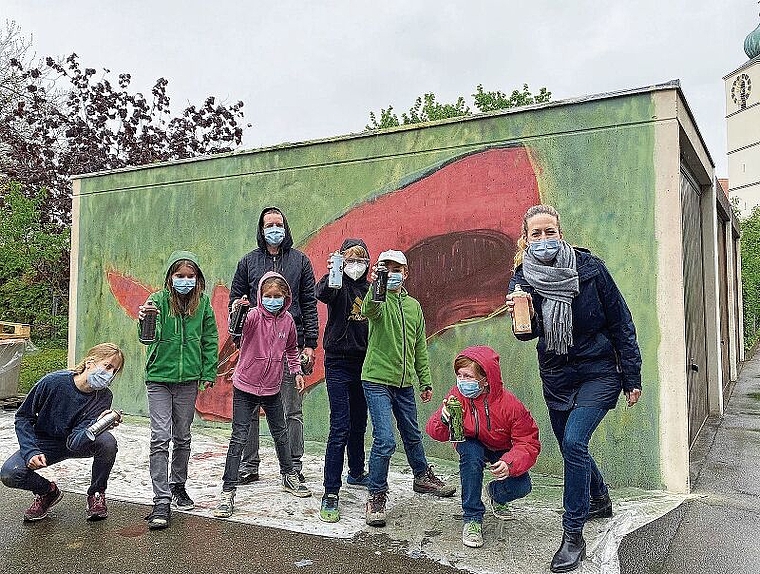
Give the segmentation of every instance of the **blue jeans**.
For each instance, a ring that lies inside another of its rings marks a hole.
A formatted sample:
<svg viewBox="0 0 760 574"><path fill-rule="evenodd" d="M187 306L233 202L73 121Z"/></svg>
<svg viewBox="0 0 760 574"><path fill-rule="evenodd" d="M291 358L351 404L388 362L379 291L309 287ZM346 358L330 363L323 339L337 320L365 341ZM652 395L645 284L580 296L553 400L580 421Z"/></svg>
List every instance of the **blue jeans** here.
<svg viewBox="0 0 760 574"><path fill-rule="evenodd" d="M391 456L395 451L396 445L392 421L392 416L396 418L397 427L403 443L408 463L416 477L426 472L428 465L423 448L422 437L417 420L417 412L414 387L395 387L366 381L362 382L373 429L373 439L369 463L369 490L371 494L388 491L387 480Z"/></svg>
<svg viewBox="0 0 760 574"><path fill-rule="evenodd" d="M549 409L549 415L553 431L559 443L564 462L563 529L568 532L581 532L588 516L590 497L599 498L608 494L602 475L588 449L589 442L594 431L607 413L606 409L590 407L576 407L566 411Z"/></svg>
<svg viewBox="0 0 760 574"><path fill-rule="evenodd" d="M97 436L95 440L79 451L72 451L67 448L65 439L59 441L37 438L37 445L45 456L48 467L67 459L93 457L91 485L86 493L91 496L97 492L105 493L109 476L115 461L118 448L116 440L110 432L105 432ZM37 495L44 495L49 491L50 481L44 478L35 471L28 468L20 452L16 451L3 465L0 471L0 478L6 487L28 490Z"/></svg>
<svg viewBox="0 0 760 574"><path fill-rule="evenodd" d="M467 438L464 443L456 443L456 449L460 458L460 473L462 492L463 522L475 521L482 523L485 510L481 495L483 484L485 462L496 463L506 451L493 451L484 446L481 442L473 438ZM519 476L507 478L503 480L492 480L489 485L489 493L497 503L504 504L526 496L532 489L530 477L527 472Z"/></svg>
<svg viewBox="0 0 760 574"><path fill-rule="evenodd" d="M325 493L338 493L342 483L341 477L344 463L344 452L347 452L349 473L358 479L364 472L365 459L364 438L367 426L367 404L364 394L361 378L362 360L353 358L338 358L325 356L325 376L330 409L330 427L325 456L324 479Z"/></svg>
<svg viewBox="0 0 760 574"><path fill-rule="evenodd" d="M294 470L292 462L282 401L279 393L269 396L259 396L245 392L233 387L233 409L232 432L227 454L223 479L223 491L230 491L236 488L239 480L241 455L248 439L251 424L254 419L258 420L260 406L264 410L274 442L277 456L279 461L281 474L293 474Z"/></svg>

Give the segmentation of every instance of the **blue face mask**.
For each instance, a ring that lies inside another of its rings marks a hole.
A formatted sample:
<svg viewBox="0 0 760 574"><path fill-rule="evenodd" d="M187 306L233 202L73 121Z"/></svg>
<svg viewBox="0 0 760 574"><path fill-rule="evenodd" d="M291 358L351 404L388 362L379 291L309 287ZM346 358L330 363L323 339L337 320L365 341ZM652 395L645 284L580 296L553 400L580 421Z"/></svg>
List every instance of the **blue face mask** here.
<svg viewBox="0 0 760 574"><path fill-rule="evenodd" d="M268 228L264 229L264 236L265 240L268 244L273 246L277 246L281 244L285 237L285 231L284 227L273 226Z"/></svg>
<svg viewBox="0 0 760 574"><path fill-rule="evenodd" d="M468 398L475 398L481 394L482 390L479 385L479 381L475 380L471 380L457 379L457 386L462 395Z"/></svg>
<svg viewBox="0 0 760 574"><path fill-rule="evenodd" d="M272 313L276 313L278 311L283 307L285 299L284 297L262 297L262 304L266 310Z"/></svg>
<svg viewBox="0 0 760 574"><path fill-rule="evenodd" d="M560 248L560 239L543 239L529 243L529 248L532 255L539 261L546 264L551 263L556 257Z"/></svg>
<svg viewBox="0 0 760 574"><path fill-rule="evenodd" d="M387 289L392 290L398 289L402 285L403 281L403 274L400 272L392 272L388 274Z"/></svg>
<svg viewBox="0 0 760 574"><path fill-rule="evenodd" d="M87 375L87 381L90 387L96 390L104 389L109 387L115 375L101 368L100 368L95 371Z"/></svg>
<svg viewBox="0 0 760 574"><path fill-rule="evenodd" d="M196 278L179 278L173 277L172 282L173 288L179 293L183 295L188 294L196 285Z"/></svg>

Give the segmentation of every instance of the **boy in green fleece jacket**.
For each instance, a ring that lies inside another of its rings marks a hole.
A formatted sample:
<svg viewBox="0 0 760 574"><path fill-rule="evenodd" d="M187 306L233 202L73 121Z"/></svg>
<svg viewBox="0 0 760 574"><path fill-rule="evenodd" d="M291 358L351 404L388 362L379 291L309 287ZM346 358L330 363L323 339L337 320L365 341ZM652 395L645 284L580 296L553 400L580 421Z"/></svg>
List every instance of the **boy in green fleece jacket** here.
<svg viewBox="0 0 760 574"><path fill-rule="evenodd" d="M386 526L387 481L390 459L396 447L392 420L394 416L403 442L408 462L414 473L413 488L415 492L445 497L452 496L456 489L437 478L428 463L423 448L421 432L418 425L414 388L415 378L418 383L421 399L426 403L433 397L425 331L425 322L419 302L408 294L402 285L408 276L407 258L401 251L389 250L381 253L378 259L389 270L385 302L374 302L369 294L363 299L362 314L369 320L369 333L367 353L362 370L362 382L373 429L373 441L369 462L369 495L366 508L366 523L371 526ZM372 283L378 279L374 267L371 276Z"/></svg>

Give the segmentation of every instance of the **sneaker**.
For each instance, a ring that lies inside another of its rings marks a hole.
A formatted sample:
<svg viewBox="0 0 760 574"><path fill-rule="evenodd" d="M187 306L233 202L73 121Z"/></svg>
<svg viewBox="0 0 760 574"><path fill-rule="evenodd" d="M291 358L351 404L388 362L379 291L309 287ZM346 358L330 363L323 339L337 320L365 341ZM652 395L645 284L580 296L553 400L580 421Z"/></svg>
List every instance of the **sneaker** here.
<svg viewBox="0 0 760 574"><path fill-rule="evenodd" d="M483 546L482 526L480 522L474 521L469 521L464 523L462 534L462 542L464 546L475 548L479 548Z"/></svg>
<svg viewBox="0 0 760 574"><path fill-rule="evenodd" d="M88 521L96 521L104 519L108 517L108 513L104 493L97 492L92 495L88 495L87 500L86 516Z"/></svg>
<svg viewBox="0 0 760 574"><path fill-rule="evenodd" d="M600 498L591 498L588 516L588 520L600 518L610 518L613 514L612 503L608 492L606 495Z"/></svg>
<svg viewBox="0 0 760 574"><path fill-rule="evenodd" d="M456 487L445 483L435 476L430 465L427 470L422 474L414 478L413 485L413 490L418 493L429 494L441 497L450 497L455 493Z"/></svg>
<svg viewBox="0 0 760 574"><path fill-rule="evenodd" d="M340 521L340 515L338 503L339 503L339 498L338 494L325 494L322 499L319 517L323 522L333 523Z"/></svg>
<svg viewBox="0 0 760 574"><path fill-rule="evenodd" d="M234 508L234 500L236 492L234 489L230 491L221 491L220 501L213 513L214 517L224 518L228 518L233 514Z"/></svg>
<svg viewBox="0 0 760 574"><path fill-rule="evenodd" d="M240 474L238 482L238 485L246 485L260 480L259 474L257 473L248 473Z"/></svg>
<svg viewBox="0 0 760 574"><path fill-rule="evenodd" d="M493 498L492 486L490 482L487 488L490 500L490 504L493 515L497 518L503 520L511 520L515 518L508 503L499 503Z"/></svg>
<svg viewBox="0 0 760 574"><path fill-rule="evenodd" d="M195 508L194 503L187 493L184 484L171 485L172 499L171 506L179 510L191 510Z"/></svg>
<svg viewBox="0 0 760 574"><path fill-rule="evenodd" d="M167 528L170 523L170 519L171 511L169 503L155 503L151 513L144 518L148 521L148 526L150 530L158 530Z"/></svg>
<svg viewBox="0 0 760 574"><path fill-rule="evenodd" d="M48 514L50 508L59 502L63 498L63 494L58 488L55 482L51 482L48 493L41 495L36 495L35 499L29 508L24 512L24 521L36 521L45 518Z"/></svg>
<svg viewBox="0 0 760 574"><path fill-rule="evenodd" d="M299 483L304 484L306 483L306 479L303 473L302 472L298 472L297 475Z"/></svg>
<svg viewBox="0 0 760 574"><path fill-rule="evenodd" d="M386 510L387 492L380 492L378 493L370 494L366 506L366 524L375 527L384 527L386 524Z"/></svg>
<svg viewBox="0 0 760 574"><path fill-rule="evenodd" d="M347 485L357 487L365 488L369 488L369 475L367 472L363 472L358 478L351 475L350 473L346 475L346 481Z"/></svg>
<svg viewBox="0 0 760 574"><path fill-rule="evenodd" d="M283 475L282 484L282 489L298 497L308 497L312 496L312 493L304 484L300 482L298 473L294 473L287 475Z"/></svg>

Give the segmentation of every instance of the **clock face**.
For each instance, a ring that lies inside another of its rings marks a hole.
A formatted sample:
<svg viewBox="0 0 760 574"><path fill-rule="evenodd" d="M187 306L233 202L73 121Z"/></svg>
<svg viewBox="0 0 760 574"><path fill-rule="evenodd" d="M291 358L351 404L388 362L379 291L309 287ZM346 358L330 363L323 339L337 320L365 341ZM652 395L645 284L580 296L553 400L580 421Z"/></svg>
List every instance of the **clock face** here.
<svg viewBox="0 0 760 574"><path fill-rule="evenodd" d="M751 81L749 76L745 72L736 77L732 85L731 92L731 97L735 104L739 105L742 109L746 108L747 101L751 92Z"/></svg>

